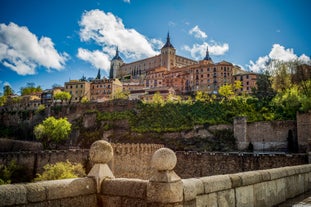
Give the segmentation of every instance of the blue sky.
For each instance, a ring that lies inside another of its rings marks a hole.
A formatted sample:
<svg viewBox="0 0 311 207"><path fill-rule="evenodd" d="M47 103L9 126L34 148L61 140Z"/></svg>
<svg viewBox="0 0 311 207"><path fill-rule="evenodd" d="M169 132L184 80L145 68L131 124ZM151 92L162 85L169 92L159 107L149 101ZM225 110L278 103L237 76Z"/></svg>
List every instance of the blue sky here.
<svg viewBox="0 0 311 207"><path fill-rule="evenodd" d="M311 15L311 0L305 0L174 0L26 0L0 0L0 93L5 84L9 84L18 94L20 88L31 82L39 85L44 89L51 88L53 84L63 85L65 81L72 79L80 79L83 75L87 77L95 77L99 68L102 75L108 76L109 72L109 61L115 53L115 47L118 46L123 60L127 62L156 55L166 39L169 30L171 41L179 55L198 60L204 58L206 46L209 46L210 54L214 62L225 60L249 70L258 71L271 59L279 59L285 61L297 59L310 64L311 46L311 27L310 23Z"/></svg>

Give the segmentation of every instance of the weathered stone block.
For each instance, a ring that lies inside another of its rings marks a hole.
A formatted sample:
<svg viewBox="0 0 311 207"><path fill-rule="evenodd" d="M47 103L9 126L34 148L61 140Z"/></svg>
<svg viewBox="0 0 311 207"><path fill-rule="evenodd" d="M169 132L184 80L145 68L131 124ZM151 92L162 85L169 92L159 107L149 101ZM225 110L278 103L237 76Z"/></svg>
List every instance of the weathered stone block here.
<svg viewBox="0 0 311 207"><path fill-rule="evenodd" d="M273 180L274 183L275 181L276 187L276 196L277 194L275 201L276 204L283 202L286 200L286 183L285 178L280 178L282 179Z"/></svg>
<svg viewBox="0 0 311 207"><path fill-rule="evenodd" d="M258 183L262 181L262 177L260 173L256 171L248 171L250 172L236 173L241 177L242 185L245 186L250 185Z"/></svg>
<svg viewBox="0 0 311 207"><path fill-rule="evenodd" d="M184 201L183 203L183 207L197 207L196 200L193 200L189 201Z"/></svg>
<svg viewBox="0 0 311 207"><path fill-rule="evenodd" d="M243 207L252 207L254 206L254 202L253 187L252 185L248 186L245 186L236 188L236 206Z"/></svg>
<svg viewBox="0 0 311 207"><path fill-rule="evenodd" d="M121 200L121 197L107 196L100 196L100 200L102 205L100 205L104 207L108 207L112 206L111 207L115 206L115 207L119 206L118 207L122 205L121 202L122 204Z"/></svg>
<svg viewBox="0 0 311 207"><path fill-rule="evenodd" d="M229 176L227 175L216 175L218 176L213 176L200 178L200 179L203 183L205 191L205 193L208 193L220 191L224 190L229 189L232 187L231 182L231 180Z"/></svg>
<svg viewBox="0 0 311 207"><path fill-rule="evenodd" d="M270 181L271 180L271 176L269 172L269 170L259 170L261 171L257 171L261 176L262 181Z"/></svg>
<svg viewBox="0 0 311 207"><path fill-rule="evenodd" d="M183 185L182 181L176 181L178 182L169 183L149 182L148 181L147 188L147 199L148 203L160 202L161 203L175 203L182 202L183 198Z"/></svg>
<svg viewBox="0 0 311 207"><path fill-rule="evenodd" d="M295 197L295 196L303 193L304 191L304 179L302 175L291 175L293 176L286 177L286 199L291 198Z"/></svg>
<svg viewBox="0 0 311 207"><path fill-rule="evenodd" d="M47 190L47 198L48 200L65 198L69 197L73 197L81 195L85 195L94 194L96 193L96 188L94 180L90 178L77 178L75 179L70 179L58 180L48 181L42 182L42 184Z"/></svg>
<svg viewBox="0 0 311 207"><path fill-rule="evenodd" d="M227 190L218 192L217 195L217 199L218 207L235 207L235 196L234 191L232 188L231 190Z"/></svg>
<svg viewBox="0 0 311 207"><path fill-rule="evenodd" d="M46 192L44 186L43 186L40 181L39 183L30 183L25 185L25 186L27 190L27 200L30 202L41 202L45 200L46 200Z"/></svg>
<svg viewBox="0 0 311 207"><path fill-rule="evenodd" d="M217 204L217 193L208 193L210 194L206 194L198 196L197 195L197 199L196 201L197 207L215 207L219 206Z"/></svg>
<svg viewBox="0 0 311 207"><path fill-rule="evenodd" d="M138 199L126 198L127 197L121 199L122 201L122 207L128 207L132 206L139 207L147 207L147 202L144 200Z"/></svg>
<svg viewBox="0 0 311 207"><path fill-rule="evenodd" d="M229 176L231 180L232 186L232 188L238 187L242 186L242 182L241 177L237 174L230 174Z"/></svg>
<svg viewBox="0 0 311 207"><path fill-rule="evenodd" d="M22 204L26 204L27 200L26 195L26 188L23 186L25 185L1 185L0 188L0 206L6 206Z"/></svg>
<svg viewBox="0 0 311 207"><path fill-rule="evenodd" d="M139 198L144 199L146 196L147 185L148 181L137 179L132 179L119 178L115 179L109 180L104 180L102 184L101 193L105 195L122 196L126 196L132 198Z"/></svg>
<svg viewBox="0 0 311 207"><path fill-rule="evenodd" d="M287 176L287 172L284 170L280 168L275 168L277 169L269 169L268 171L270 175L271 179L272 180L282 178Z"/></svg>
<svg viewBox="0 0 311 207"><path fill-rule="evenodd" d="M189 201L195 199L197 195L203 194L204 192L204 188L203 183L198 179L192 178L190 179L186 179L182 180L184 188L183 192L184 196L184 201Z"/></svg>

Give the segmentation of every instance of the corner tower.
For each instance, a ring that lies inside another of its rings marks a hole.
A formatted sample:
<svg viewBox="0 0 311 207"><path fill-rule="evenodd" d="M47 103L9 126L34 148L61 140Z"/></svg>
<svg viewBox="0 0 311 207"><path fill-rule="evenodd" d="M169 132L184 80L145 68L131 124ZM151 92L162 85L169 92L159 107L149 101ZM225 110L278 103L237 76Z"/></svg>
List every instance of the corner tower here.
<svg viewBox="0 0 311 207"><path fill-rule="evenodd" d="M169 32L167 35L167 39L165 44L161 49L161 66L165 67L169 72L171 68L175 67L176 63L176 51L173 45L171 44L170 39Z"/></svg>
<svg viewBox="0 0 311 207"><path fill-rule="evenodd" d="M120 68L124 63L122 59L119 55L118 46L116 49L116 53L112 60L111 59L111 64L109 77L110 79L114 78L118 78L119 75L120 77Z"/></svg>

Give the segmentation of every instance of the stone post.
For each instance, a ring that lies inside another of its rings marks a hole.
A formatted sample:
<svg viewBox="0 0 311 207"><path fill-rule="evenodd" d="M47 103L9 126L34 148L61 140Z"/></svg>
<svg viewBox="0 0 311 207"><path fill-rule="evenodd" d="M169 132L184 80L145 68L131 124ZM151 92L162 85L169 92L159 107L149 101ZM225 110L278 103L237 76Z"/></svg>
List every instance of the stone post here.
<svg viewBox="0 0 311 207"><path fill-rule="evenodd" d="M249 140L247 138L247 118L245 117L235 117L234 120L234 126L233 124L234 130L234 137L236 138L237 142L238 151L239 150L245 150L249 144Z"/></svg>
<svg viewBox="0 0 311 207"><path fill-rule="evenodd" d="M176 174L173 170L177 162L177 158L175 154L171 149L165 148L158 149L153 155L151 162L151 166L154 170L154 171L147 185L147 200L148 206L153 206L155 207L160 206L162 207L174 205L175 206L182 206L183 196L183 184L180 177Z"/></svg>
<svg viewBox="0 0 311 207"><path fill-rule="evenodd" d="M103 140L99 140L99 141L94 142L91 146L89 154L90 158L90 159L94 164L94 165L88 174L88 177L91 177L95 179L97 187L97 192L99 193L101 188L101 184L104 179L111 179L115 178L108 165L106 164L112 159L113 155L113 149L110 143L107 142Z"/></svg>

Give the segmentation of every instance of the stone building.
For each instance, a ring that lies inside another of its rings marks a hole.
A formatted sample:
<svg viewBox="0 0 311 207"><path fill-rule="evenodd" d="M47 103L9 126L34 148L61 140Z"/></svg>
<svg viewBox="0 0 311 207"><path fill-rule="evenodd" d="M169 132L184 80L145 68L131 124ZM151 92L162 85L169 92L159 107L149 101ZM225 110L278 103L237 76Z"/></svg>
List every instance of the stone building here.
<svg viewBox="0 0 311 207"><path fill-rule="evenodd" d="M115 94L122 91L122 83L117 79L109 79L103 78L105 79L96 79L91 82L90 91L90 100L93 101L100 102L112 99L114 94Z"/></svg>
<svg viewBox="0 0 311 207"><path fill-rule="evenodd" d="M248 72L244 71L233 75L233 81L241 81L242 87L239 91L239 92L244 93L248 93L248 94L252 93L252 89L255 88L257 88L257 82L258 74L253 72Z"/></svg>
<svg viewBox="0 0 311 207"><path fill-rule="evenodd" d="M90 100L90 82L85 81L71 80L69 82L65 82L64 92L65 91L70 93L72 97L71 98L71 102L80 102L84 96L88 100Z"/></svg>
<svg viewBox="0 0 311 207"><path fill-rule="evenodd" d="M215 64L209 55L208 47L206 51L206 55L203 60L199 61L191 60L191 59L176 55L176 50L170 41L170 37L168 33L166 42L161 49L161 53L155 56L130 63L124 63L119 54L118 48L115 56L111 61L110 78L117 78L124 82L128 82L137 81L144 85L145 89L161 87L173 88L176 94L185 94L197 91L198 90L205 91L211 93L217 93L219 87L225 84L231 84L233 81L232 77L233 75L233 64L223 61ZM144 88L136 88L133 90L141 90Z"/></svg>

